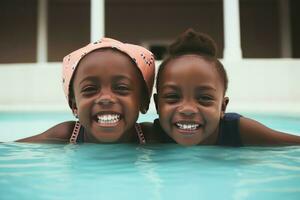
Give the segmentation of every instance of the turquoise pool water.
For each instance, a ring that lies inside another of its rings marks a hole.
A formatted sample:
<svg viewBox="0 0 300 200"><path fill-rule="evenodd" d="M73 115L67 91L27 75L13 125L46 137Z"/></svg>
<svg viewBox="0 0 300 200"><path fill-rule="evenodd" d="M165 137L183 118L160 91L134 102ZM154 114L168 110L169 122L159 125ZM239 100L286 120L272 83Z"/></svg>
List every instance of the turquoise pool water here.
<svg viewBox="0 0 300 200"><path fill-rule="evenodd" d="M14 141L15 140L33 135L40 133L57 124L61 122L76 119L68 112L34 112L36 113L27 112L23 113L19 112L1 113L0 111L0 142ZM245 116L250 118L255 119L271 128L295 134L300 135L300 117L292 117L287 115L285 116L254 114L242 114ZM139 121L153 121L157 116L154 112L146 115L140 115Z"/></svg>
<svg viewBox="0 0 300 200"><path fill-rule="evenodd" d="M192 147L183 147L176 145L161 145L141 146L120 144L116 145L101 145L93 144L71 145L2 143L0 147L0 199L50 199L131 199L160 200L187 199L191 200L207 199L246 200L250 199L261 200L299 200L300 194L300 147L254 148Z"/></svg>
<svg viewBox="0 0 300 200"><path fill-rule="evenodd" d="M64 121L75 120L75 119L70 112L4 112L0 113L0 142L14 141L18 139L26 137L37 134L43 132L53 126ZM153 113L149 115L140 115L139 121L152 121L156 118L156 114Z"/></svg>
<svg viewBox="0 0 300 200"><path fill-rule="evenodd" d="M300 147L295 146L289 147L245 147L241 148L209 147L183 147L175 144L163 145L150 145L142 146L121 144L113 145L84 144L80 145L44 144L28 144L7 142L0 144L0 199L52 199L152 199L167 199L219 199L245 200L252 199L259 200L300 199ZM30 135L41 132L61 121L74 119L69 113L0 113L0 141L10 141ZM261 122L272 128L296 134L300 134L300 122L299 118L284 116L254 115L247 115ZM140 121L151 120L157 116L153 115L147 116L141 116Z"/></svg>

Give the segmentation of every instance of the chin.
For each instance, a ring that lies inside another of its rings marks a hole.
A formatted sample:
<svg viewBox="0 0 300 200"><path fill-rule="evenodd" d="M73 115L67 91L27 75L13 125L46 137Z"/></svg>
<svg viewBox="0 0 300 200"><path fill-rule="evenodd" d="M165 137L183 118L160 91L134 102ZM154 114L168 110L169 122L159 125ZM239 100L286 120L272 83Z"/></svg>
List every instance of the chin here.
<svg viewBox="0 0 300 200"><path fill-rule="evenodd" d="M180 142L179 144L183 146L194 146L199 144L200 143L196 143L193 141L189 142Z"/></svg>
<svg viewBox="0 0 300 200"><path fill-rule="evenodd" d="M108 135L103 136L105 135L97 136L96 139L101 143L115 143L119 141L120 139L119 133L118 135L114 135L109 137L106 136Z"/></svg>
<svg viewBox="0 0 300 200"><path fill-rule="evenodd" d="M180 135L178 139L178 137L173 139L179 144L185 146L194 146L199 144L204 140L202 139L196 138L190 137L192 138L179 138L181 137Z"/></svg>

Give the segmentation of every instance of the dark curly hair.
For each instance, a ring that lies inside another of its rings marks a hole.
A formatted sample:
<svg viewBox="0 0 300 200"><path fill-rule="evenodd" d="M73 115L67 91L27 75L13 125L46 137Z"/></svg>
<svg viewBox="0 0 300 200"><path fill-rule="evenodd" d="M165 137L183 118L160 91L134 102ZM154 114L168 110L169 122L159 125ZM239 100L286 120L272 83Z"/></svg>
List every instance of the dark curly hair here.
<svg viewBox="0 0 300 200"><path fill-rule="evenodd" d="M168 48L168 54L167 58L163 61L159 67L156 80L156 87L158 91L158 87L160 80L160 76L166 65L168 63L172 60L180 56L188 54L195 54L200 56L207 61L214 63L214 66L223 82L224 88L224 96L228 86L228 79L226 71L224 67L217 57L217 46L214 40L209 36L205 34L196 32L192 29L188 29L173 42Z"/></svg>

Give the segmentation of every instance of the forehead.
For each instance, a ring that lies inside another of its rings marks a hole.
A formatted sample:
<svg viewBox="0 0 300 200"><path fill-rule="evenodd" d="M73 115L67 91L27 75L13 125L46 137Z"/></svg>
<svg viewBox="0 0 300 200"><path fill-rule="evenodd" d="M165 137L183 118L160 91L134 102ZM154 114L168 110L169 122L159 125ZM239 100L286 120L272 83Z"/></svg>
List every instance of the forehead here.
<svg viewBox="0 0 300 200"><path fill-rule="evenodd" d="M162 72L161 77L160 83L167 81L183 82L188 83L188 82L195 83L206 83L219 84L221 81L216 68L215 63L209 61L199 56L195 55L184 55L169 61L165 66Z"/></svg>
<svg viewBox="0 0 300 200"><path fill-rule="evenodd" d="M122 75L127 76L134 79L134 78L138 77L139 72L137 68L131 58L123 53L116 50L110 49L101 49L92 52L85 56L80 62L77 68L76 77L83 78L86 76L100 75L104 76L115 75Z"/></svg>

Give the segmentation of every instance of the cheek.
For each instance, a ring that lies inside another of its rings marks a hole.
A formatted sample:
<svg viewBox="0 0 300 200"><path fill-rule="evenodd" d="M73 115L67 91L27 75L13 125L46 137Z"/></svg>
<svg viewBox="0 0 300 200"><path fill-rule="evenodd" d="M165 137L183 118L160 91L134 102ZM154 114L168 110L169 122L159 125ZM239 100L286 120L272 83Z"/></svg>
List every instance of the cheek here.
<svg viewBox="0 0 300 200"><path fill-rule="evenodd" d="M222 102L219 102L215 107L214 112L216 116L216 118L220 118L221 117L222 107Z"/></svg>
<svg viewBox="0 0 300 200"><path fill-rule="evenodd" d="M218 106L216 106L205 110L206 116L206 120L209 125L209 127L214 129L219 123L221 116L221 108L220 110Z"/></svg>
<svg viewBox="0 0 300 200"><path fill-rule="evenodd" d="M164 104L158 99L156 107L157 106L156 110L157 108L157 113L158 113L160 117L164 115L162 114L166 113L164 112L165 108Z"/></svg>
<svg viewBox="0 0 300 200"><path fill-rule="evenodd" d="M90 101L90 99L79 97L81 96L75 96L75 99L78 110L79 109L82 107L88 106L87 105Z"/></svg>
<svg viewBox="0 0 300 200"><path fill-rule="evenodd" d="M94 103L94 99L92 98L84 98L80 96L75 96L75 100L78 111L78 114L81 115L89 115L89 113L91 110L91 108Z"/></svg>
<svg viewBox="0 0 300 200"><path fill-rule="evenodd" d="M136 94L135 94L131 101L135 104L135 106L139 109L142 104L143 100L143 96L140 92Z"/></svg>
<svg viewBox="0 0 300 200"><path fill-rule="evenodd" d="M162 114L167 114L173 112L175 110L176 110L177 105L175 104L166 103L164 100L159 98L158 101L158 112Z"/></svg>
<svg viewBox="0 0 300 200"><path fill-rule="evenodd" d="M174 113L175 109L173 106L161 103L159 103L158 111L160 120L161 122L164 127L170 126L171 120L172 122L172 117Z"/></svg>
<svg viewBox="0 0 300 200"><path fill-rule="evenodd" d="M77 106L79 117L81 120L85 120L87 115L89 115L90 109L88 109L87 102L85 101L78 101Z"/></svg>
<svg viewBox="0 0 300 200"><path fill-rule="evenodd" d="M132 116L133 115L138 115L141 105L141 101L140 96L139 94L134 94L132 95L131 95L127 97L123 98L122 103L123 101L123 107L125 110L127 114L128 115Z"/></svg>

